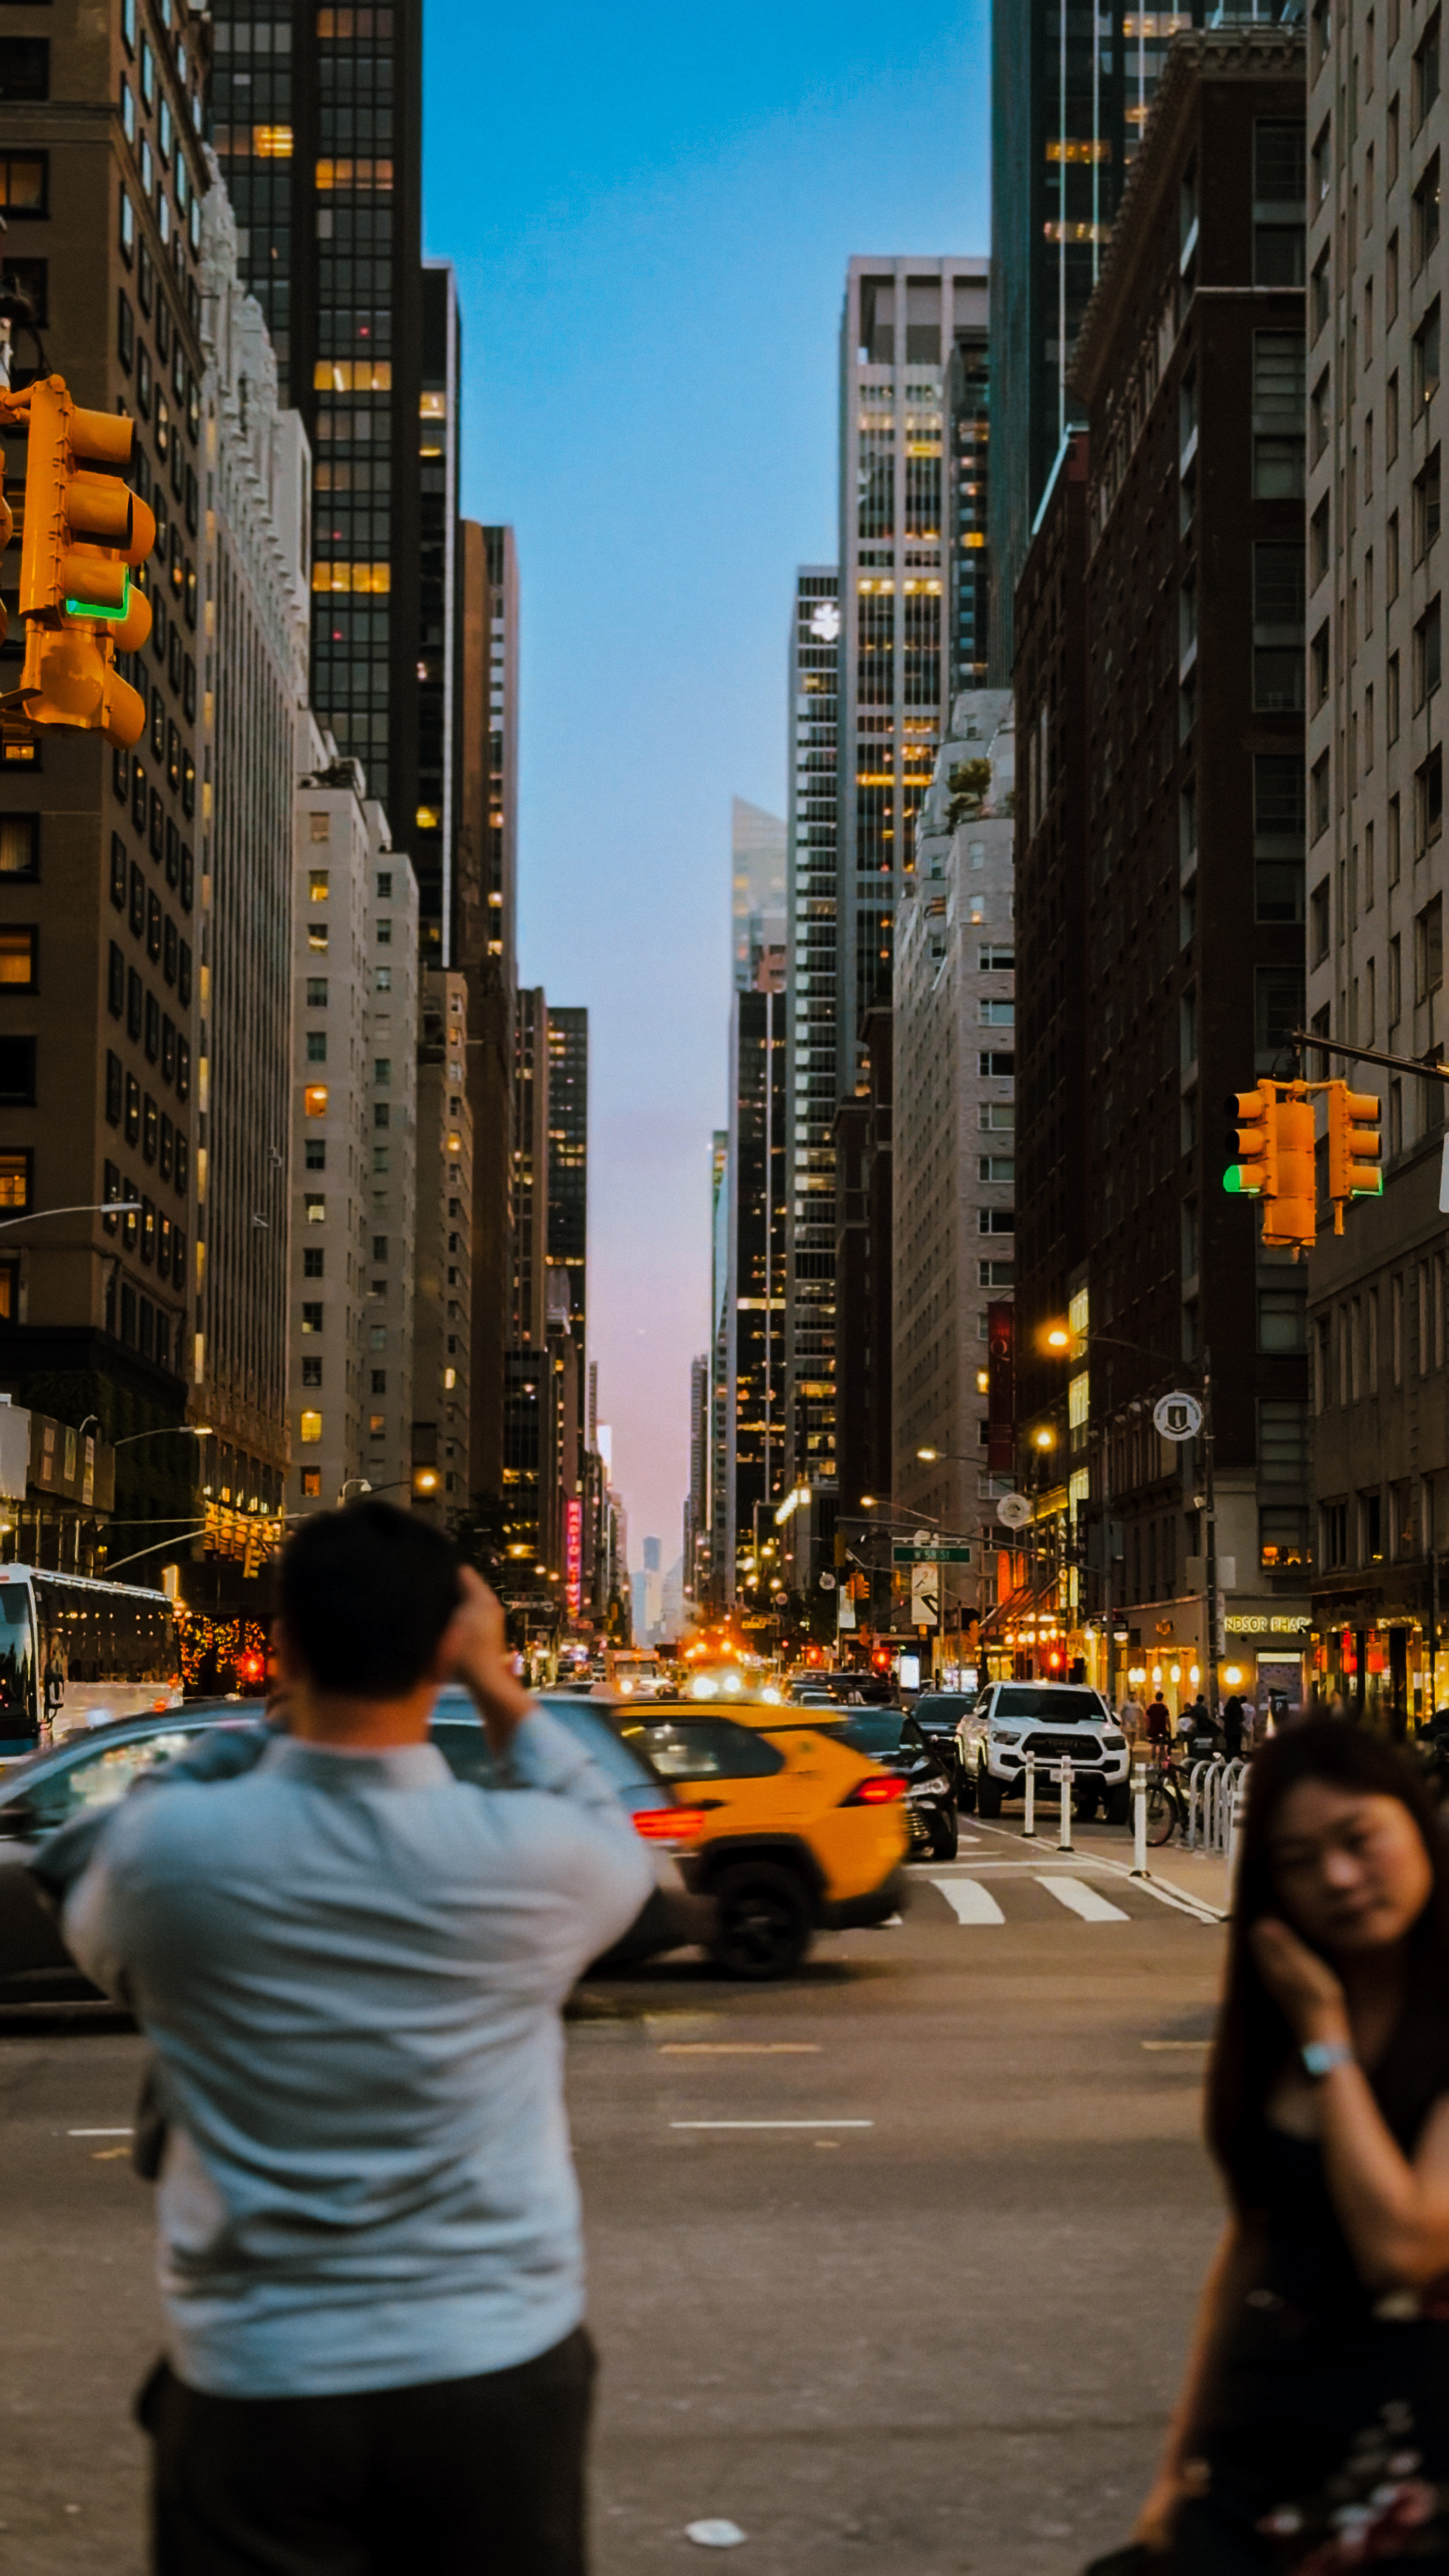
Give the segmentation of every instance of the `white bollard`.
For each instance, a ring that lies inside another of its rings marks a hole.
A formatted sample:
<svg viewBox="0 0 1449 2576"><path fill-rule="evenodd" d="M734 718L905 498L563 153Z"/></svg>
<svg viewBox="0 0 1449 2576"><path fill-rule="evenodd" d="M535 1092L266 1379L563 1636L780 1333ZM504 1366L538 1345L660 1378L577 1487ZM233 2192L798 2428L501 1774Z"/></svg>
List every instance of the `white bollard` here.
<svg viewBox="0 0 1449 2576"><path fill-rule="evenodd" d="M1236 1774L1230 1785L1230 1804L1227 1831L1225 1837L1225 1910L1230 1914L1233 1908L1238 1845L1245 1817L1248 1791L1248 1767L1246 1762L1232 1766Z"/></svg>
<svg viewBox="0 0 1449 2576"><path fill-rule="evenodd" d="M1147 1877L1146 1806L1147 1783L1145 1769L1138 1765L1133 1776L1134 1845L1133 1877Z"/></svg>
<svg viewBox="0 0 1449 2576"><path fill-rule="evenodd" d="M1059 1769L1060 1791L1060 1824L1058 1850L1069 1852L1073 1851L1072 1830L1072 1769L1070 1758L1064 1755L1061 1759Z"/></svg>
<svg viewBox="0 0 1449 2576"><path fill-rule="evenodd" d="M1034 1819L1035 1805L1035 1754L1029 1750L1025 1757L1024 1817L1023 1838L1035 1838L1036 1832Z"/></svg>

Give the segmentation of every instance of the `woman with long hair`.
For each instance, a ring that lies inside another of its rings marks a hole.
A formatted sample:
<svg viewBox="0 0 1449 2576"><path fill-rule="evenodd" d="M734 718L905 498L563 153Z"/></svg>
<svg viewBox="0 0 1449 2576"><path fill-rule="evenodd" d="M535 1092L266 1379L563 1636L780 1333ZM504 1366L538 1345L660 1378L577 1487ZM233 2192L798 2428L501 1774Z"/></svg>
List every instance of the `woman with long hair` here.
<svg viewBox="0 0 1449 2576"><path fill-rule="evenodd" d="M1320 1717L1276 1737L1253 1757L1223 2006L1209 2075L1207 2136L1228 2188L1230 2216L1204 2290L1184 2384L1156 2482L1138 2525L1138 2541L1169 2555L1173 2576L1331 2576L1378 2563L1449 2572L1449 1846L1435 1810L1403 1756L1375 1737Z"/></svg>

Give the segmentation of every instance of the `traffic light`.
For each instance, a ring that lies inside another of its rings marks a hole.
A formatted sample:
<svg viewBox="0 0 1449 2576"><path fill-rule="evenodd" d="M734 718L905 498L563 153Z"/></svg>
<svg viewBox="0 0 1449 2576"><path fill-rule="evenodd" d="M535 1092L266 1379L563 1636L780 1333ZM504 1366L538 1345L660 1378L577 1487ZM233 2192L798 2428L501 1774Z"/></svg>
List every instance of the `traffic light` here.
<svg viewBox="0 0 1449 2576"><path fill-rule="evenodd" d="M1289 1246L1297 1250L1311 1249L1316 1238L1315 1117L1310 1098L1290 1095L1275 1101L1276 1147L1275 1187L1265 1206L1261 1241L1269 1247Z"/></svg>
<svg viewBox="0 0 1449 2576"><path fill-rule="evenodd" d="M1335 1233L1343 1233L1343 1205L1353 1197L1382 1194L1380 1103L1376 1095L1353 1092L1342 1079L1328 1085L1328 1196L1334 1207Z"/></svg>
<svg viewBox="0 0 1449 2576"><path fill-rule="evenodd" d="M1263 1084L1251 1092L1229 1094L1226 1104L1228 1116L1236 1123L1228 1130L1227 1151L1235 1158L1224 1174L1224 1189L1230 1193L1272 1198L1277 1191L1277 1096L1272 1084Z"/></svg>
<svg viewBox="0 0 1449 2576"><path fill-rule="evenodd" d="M29 387L29 424L19 606L28 628L21 684L9 704L33 724L103 731L114 744L129 748L145 729L145 702L115 670L115 655L140 649L151 632L151 605L130 577L154 549L156 530L152 511L113 474L85 471L87 465L124 466L132 453L130 418L87 410L74 403L61 377L49 377Z"/></svg>
<svg viewBox="0 0 1449 2576"><path fill-rule="evenodd" d="M1236 1123L1228 1133L1228 1150L1235 1158L1223 1176L1226 1191L1264 1200L1262 1239L1267 1246L1311 1247L1316 1237L1314 1113L1306 1087L1285 1086L1266 1080L1250 1092L1228 1095L1227 1110Z"/></svg>

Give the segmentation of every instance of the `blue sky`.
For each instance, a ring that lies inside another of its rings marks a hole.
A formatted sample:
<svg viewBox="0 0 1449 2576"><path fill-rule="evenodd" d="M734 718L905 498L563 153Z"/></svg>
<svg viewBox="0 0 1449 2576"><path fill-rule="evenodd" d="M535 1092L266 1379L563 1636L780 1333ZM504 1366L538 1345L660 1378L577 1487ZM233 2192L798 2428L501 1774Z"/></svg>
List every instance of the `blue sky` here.
<svg viewBox="0 0 1449 2576"><path fill-rule="evenodd" d="M516 525L522 574L520 973L559 1002L587 1004L591 1026L590 1329L636 1563L647 1531L675 1556L687 1476L688 1360L707 1342L710 1132L725 1120L730 796L785 813L786 633L794 565L836 556L837 335L844 268L852 253L983 254L989 246L988 0L922 0L905 15L851 0L706 12L634 0L540 11L428 0L425 113L427 249L457 265L465 334L463 509Z"/></svg>

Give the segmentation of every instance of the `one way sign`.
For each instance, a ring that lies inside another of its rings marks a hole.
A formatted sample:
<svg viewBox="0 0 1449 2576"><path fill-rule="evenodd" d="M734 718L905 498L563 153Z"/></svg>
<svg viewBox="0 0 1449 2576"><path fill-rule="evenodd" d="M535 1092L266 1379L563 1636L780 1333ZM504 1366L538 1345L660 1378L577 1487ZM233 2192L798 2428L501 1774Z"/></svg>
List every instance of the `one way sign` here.
<svg viewBox="0 0 1449 2576"><path fill-rule="evenodd" d="M911 1569L911 1606L912 1624L918 1628L937 1629L939 1624L940 1580L937 1569L932 1565L916 1564Z"/></svg>

